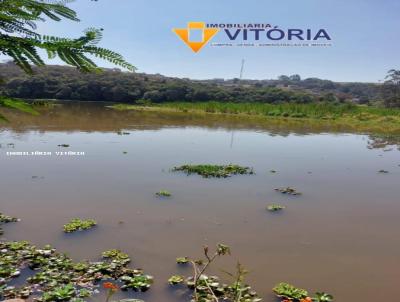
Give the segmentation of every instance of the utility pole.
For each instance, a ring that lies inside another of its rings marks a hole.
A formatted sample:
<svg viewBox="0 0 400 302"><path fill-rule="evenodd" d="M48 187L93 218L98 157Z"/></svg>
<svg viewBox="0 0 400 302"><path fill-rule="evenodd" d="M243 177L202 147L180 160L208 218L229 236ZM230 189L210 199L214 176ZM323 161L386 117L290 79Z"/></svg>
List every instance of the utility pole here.
<svg viewBox="0 0 400 302"><path fill-rule="evenodd" d="M244 68L245 61L246 60L242 59L241 64L240 75L239 79L242 80Z"/></svg>

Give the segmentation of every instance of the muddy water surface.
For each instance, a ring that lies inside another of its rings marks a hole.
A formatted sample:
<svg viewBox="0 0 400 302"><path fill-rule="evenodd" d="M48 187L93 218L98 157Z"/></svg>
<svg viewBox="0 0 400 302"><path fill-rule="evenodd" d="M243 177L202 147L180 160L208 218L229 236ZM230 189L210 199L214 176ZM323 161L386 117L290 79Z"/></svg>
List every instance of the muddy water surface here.
<svg viewBox="0 0 400 302"><path fill-rule="evenodd" d="M181 256L201 257L202 246L222 242L231 246L233 254L225 260L217 263L215 271L232 267L238 260L250 270L248 280L267 302L275 301L270 289L277 283L283 281L314 291L322 290L333 294L338 302L375 301L394 296L400 281L400 197L400 153L396 146L377 146L383 148L371 148L371 136L341 132L329 133L323 126L311 128L305 125L205 116L186 116L181 114L118 112L105 108L103 104L67 104L46 110L38 117L8 111L9 124L0 124L0 211L21 218L21 222L4 226L5 238L12 240L28 240L38 245L51 244L75 258L96 260L102 251L112 248L122 249L132 257L133 263L155 277L156 282L149 292L133 296L152 302L183 301L169 289L165 282L171 274L187 272L176 267L175 258ZM250 176L237 176L225 179L209 179L170 172L171 167L185 163L233 163L253 167L257 174ZM100 223L94 230L65 236L61 226L73 217L94 218ZM8 151L52 151L53 156L7 156ZM275 192L274 187L291 186L302 192L301 196L291 197ZM269 213L265 209L269 203L279 203L288 207L281 213ZM174 195L171 199L158 199L153 194L160 190L168 190ZM85 156L55 156L55 151L81 151ZM69 148L57 147L61 144L69 144ZM387 174L378 173L380 169L388 170ZM92 301L103 301L98 297Z"/></svg>

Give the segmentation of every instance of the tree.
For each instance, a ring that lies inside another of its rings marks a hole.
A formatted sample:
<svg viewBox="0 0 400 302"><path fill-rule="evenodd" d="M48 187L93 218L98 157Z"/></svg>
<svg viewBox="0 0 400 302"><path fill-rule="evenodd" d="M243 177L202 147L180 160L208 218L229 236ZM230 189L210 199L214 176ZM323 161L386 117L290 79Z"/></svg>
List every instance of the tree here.
<svg viewBox="0 0 400 302"><path fill-rule="evenodd" d="M389 70L387 76L385 77L385 81L382 86L382 95L385 107L400 107L400 70L391 69L393 70Z"/></svg>
<svg viewBox="0 0 400 302"><path fill-rule="evenodd" d="M292 75L290 77L290 81L298 82L301 81L301 76L297 74Z"/></svg>
<svg viewBox="0 0 400 302"><path fill-rule="evenodd" d="M96 46L102 37L102 29L90 28L86 29L81 37L73 39L44 35L37 32L37 22L43 22L49 19L55 21L60 21L64 19L75 21L79 21L76 12L66 5L74 0L0 0L0 53L7 56L11 57L15 64L20 67L23 71L29 74L33 73L31 65L41 66L46 65L38 52L39 49L46 51L50 59L57 57L67 64L75 67L79 70L85 72L91 72L100 70L88 55L103 59L134 72L135 67L129 63L119 54L113 51ZM8 107L12 107L19 108L11 100L0 95L0 105Z"/></svg>

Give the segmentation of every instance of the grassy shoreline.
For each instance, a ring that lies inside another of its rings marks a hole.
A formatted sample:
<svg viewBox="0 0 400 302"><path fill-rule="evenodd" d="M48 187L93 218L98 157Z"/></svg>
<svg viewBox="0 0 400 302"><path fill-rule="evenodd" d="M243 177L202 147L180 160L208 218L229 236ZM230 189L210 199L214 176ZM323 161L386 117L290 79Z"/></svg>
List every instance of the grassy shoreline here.
<svg viewBox="0 0 400 302"><path fill-rule="evenodd" d="M291 103L279 104L243 103L220 103L216 102L194 103L189 103L177 102L175 103L165 103L153 105L139 105L117 104L108 107L118 110L154 111L159 112L171 112L194 113L232 115L250 118L253 117L261 117L266 119L281 120L294 120L314 123L345 126L352 130L364 132L381 133L400 134L400 109L394 109L362 106L347 104L341 104L337 105L329 104L289 104Z"/></svg>

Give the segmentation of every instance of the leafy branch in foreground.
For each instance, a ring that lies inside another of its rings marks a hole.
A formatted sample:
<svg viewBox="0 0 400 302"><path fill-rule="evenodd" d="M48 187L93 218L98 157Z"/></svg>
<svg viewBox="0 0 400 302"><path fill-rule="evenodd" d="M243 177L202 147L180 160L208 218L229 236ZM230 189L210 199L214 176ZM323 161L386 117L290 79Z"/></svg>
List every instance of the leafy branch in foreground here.
<svg viewBox="0 0 400 302"><path fill-rule="evenodd" d="M237 265L235 273L223 272L233 279L230 285L222 283L219 277L206 275L207 271L217 258L230 254L230 248L223 244L218 244L214 253L210 253L208 246L204 247L204 252L205 260L196 260L185 257L177 258L178 264L182 264L191 263L193 270L193 275L187 278L177 275L171 276L167 282L172 285L184 284L192 293L192 301L197 302L217 302L221 301L234 302L256 302L261 301L256 292L251 289L251 287L244 283L244 276L248 273L239 262Z"/></svg>
<svg viewBox="0 0 400 302"><path fill-rule="evenodd" d="M129 63L119 54L110 50L96 46L102 37L102 29L90 28L85 31L83 36L75 39L71 39L44 35L39 34L36 30L38 21L43 22L47 19L58 22L64 19L75 21L79 21L76 12L66 5L72 1L60 1L19 0L2 0L0 3L0 52L5 55L10 56L16 64L28 73L33 73L30 64L41 66L46 65L38 53L39 49L45 50L50 59L57 57L66 63L86 72L99 70L97 66L87 55L91 55L98 58L105 60L134 72L135 67Z"/></svg>

